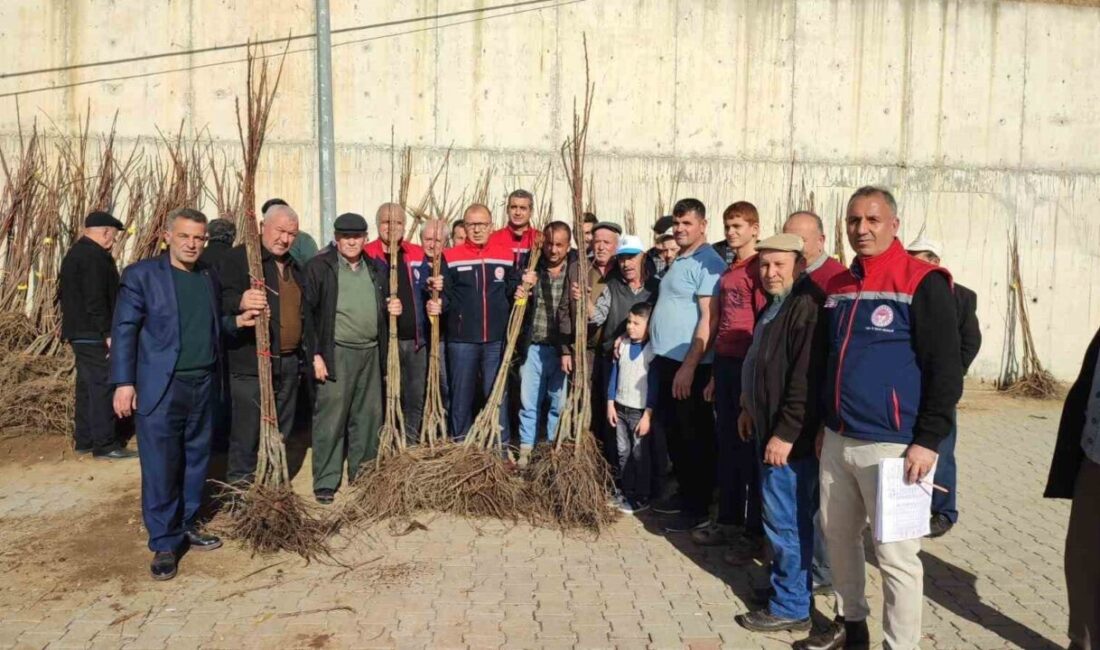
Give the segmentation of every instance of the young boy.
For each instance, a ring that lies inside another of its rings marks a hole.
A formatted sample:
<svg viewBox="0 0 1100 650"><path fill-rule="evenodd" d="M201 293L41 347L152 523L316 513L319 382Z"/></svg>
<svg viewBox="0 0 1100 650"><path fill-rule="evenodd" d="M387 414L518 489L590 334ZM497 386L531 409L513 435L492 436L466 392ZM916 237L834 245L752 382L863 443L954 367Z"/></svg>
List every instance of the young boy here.
<svg viewBox="0 0 1100 650"><path fill-rule="evenodd" d="M623 513L634 514L648 509L651 492L651 440L650 431L654 403L657 393L656 374L648 371L654 354L648 340L648 322L653 307L648 303L643 302L634 305L630 310L626 323L626 337L619 342L619 352L610 372L608 393L607 414L609 424L616 429L621 493L616 505Z"/></svg>

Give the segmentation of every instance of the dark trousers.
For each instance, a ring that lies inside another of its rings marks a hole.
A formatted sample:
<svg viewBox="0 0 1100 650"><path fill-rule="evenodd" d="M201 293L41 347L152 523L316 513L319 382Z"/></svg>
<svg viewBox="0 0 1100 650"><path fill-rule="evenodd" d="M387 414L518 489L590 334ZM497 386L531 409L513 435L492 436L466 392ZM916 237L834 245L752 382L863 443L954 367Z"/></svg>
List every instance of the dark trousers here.
<svg viewBox="0 0 1100 650"><path fill-rule="evenodd" d="M449 341L446 347L450 385L451 406L450 415L450 433L457 440L464 440L475 418L474 408L480 392L486 398L490 393L500 365L503 345L500 341L485 343L472 343ZM505 397L501 407L502 442L506 445L510 442L510 429L506 412L507 396Z"/></svg>
<svg viewBox="0 0 1100 650"><path fill-rule="evenodd" d="M715 461L716 451L713 408L702 396L711 374L711 364L700 364L695 371L689 397L681 400L673 399L672 388L675 375L681 366L681 362L662 356L655 356L649 371L658 373L658 393L655 415L667 437L669 452L686 512L693 515L705 516L708 511L715 482Z"/></svg>
<svg viewBox="0 0 1100 650"><path fill-rule="evenodd" d="M108 380L109 371L108 350L105 342L72 343L76 366L74 442L77 450L90 450L96 453L106 453L119 446L113 407L113 387Z"/></svg>
<svg viewBox="0 0 1100 650"><path fill-rule="evenodd" d="M589 357L591 373L592 407L592 415L590 428L596 438L600 442L604 457L610 467L617 472L621 464L618 441L617 427L611 427L607 420L607 404L608 386L613 359L597 351Z"/></svg>
<svg viewBox="0 0 1100 650"><path fill-rule="evenodd" d="M768 610L774 616L791 619L809 618L812 602L812 569L814 550L814 518L818 508L818 480L819 464L817 458L812 456L792 460L785 467L762 466L762 481L763 526L772 551L770 574L771 593Z"/></svg>
<svg viewBox="0 0 1100 650"><path fill-rule="evenodd" d="M258 376L235 374L230 375L230 388L233 409L227 463L227 482L231 484L251 482L256 468L260 426L260 393ZM300 379L299 372L300 363L296 353L272 358L273 381L279 430L284 440L288 439L293 428Z"/></svg>
<svg viewBox="0 0 1100 650"><path fill-rule="evenodd" d="M953 416L953 425L949 434L940 444L938 450L939 455L933 481L938 485L948 489L947 494L933 489L931 510L933 514L942 514L947 516L952 523L956 523L958 519L956 486L957 488L957 468L955 454L955 450L957 439L957 411Z"/></svg>
<svg viewBox="0 0 1100 650"><path fill-rule="evenodd" d="M1100 465L1086 457L1082 462L1076 481L1065 545L1065 569L1069 610L1068 634L1072 649L1086 650L1100 647L1100 555L1097 551L1100 547Z"/></svg>
<svg viewBox="0 0 1100 650"><path fill-rule="evenodd" d="M428 357L428 349L424 345L417 350L415 340L399 340L399 356L401 372L401 401L405 427L406 439L409 444L416 444L419 438L424 406Z"/></svg>
<svg viewBox="0 0 1100 650"><path fill-rule="evenodd" d="M644 409L635 408L616 403L615 406L618 419L616 430L618 447L620 488L624 495L629 498L646 500L650 498L652 485L651 474L652 466L651 449L653 439L652 430L646 436L638 436L636 429L645 412Z"/></svg>
<svg viewBox="0 0 1100 650"><path fill-rule="evenodd" d="M716 434L718 450L718 477L719 495L718 524L744 525L750 532L760 534L762 530L761 516L762 506L761 491L762 471L761 452L755 437L748 441L743 441L737 433L737 420L740 414L741 377L743 358L716 356L713 369L715 386Z"/></svg>
<svg viewBox="0 0 1100 650"><path fill-rule="evenodd" d="M195 519L200 507L208 468L214 413L216 382L213 372L195 376L172 378L164 396L151 413L136 416L136 423L141 471L143 521L149 536L148 548L153 551L175 551L182 545L185 530L195 525Z"/></svg>

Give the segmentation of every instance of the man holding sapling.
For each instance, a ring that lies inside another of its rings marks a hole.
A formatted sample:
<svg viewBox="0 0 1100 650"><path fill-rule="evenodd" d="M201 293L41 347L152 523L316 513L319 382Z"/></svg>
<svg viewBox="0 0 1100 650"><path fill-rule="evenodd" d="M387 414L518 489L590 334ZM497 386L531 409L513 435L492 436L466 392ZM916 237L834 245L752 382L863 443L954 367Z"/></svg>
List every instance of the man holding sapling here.
<svg viewBox="0 0 1100 650"><path fill-rule="evenodd" d="M514 266L514 252L504 244L490 242L491 214L487 206L474 203L464 211L463 222L469 238L462 244L444 251L441 275L435 282L442 283L443 297L428 301L427 311L430 316L443 314L446 320L447 346L451 401L449 430L456 439L463 440L475 418L474 408L479 389L483 396L489 395L500 365L510 313L514 299L526 295L520 280L532 287L536 281L535 273L522 273ZM502 444L508 446L510 434L506 417L502 415Z"/></svg>
<svg viewBox="0 0 1100 650"><path fill-rule="evenodd" d="M126 449L118 437L112 405L112 388L108 382L111 321L119 285L119 272L110 251L124 225L107 212L95 211L86 216L82 235L67 252L60 267L58 293L62 315L62 338L70 342L74 353L76 370L75 425L74 429L75 451L79 454L91 454L96 458L112 460L138 457L136 452Z"/></svg>
<svg viewBox="0 0 1100 650"><path fill-rule="evenodd" d="M397 244L398 294L389 298L397 301L397 329L401 375L401 398L406 440L410 445L418 442L424 405L428 356L428 321L425 310L427 284L431 269L423 248L404 239L406 217L404 209L394 202L381 205L375 215L379 237L365 246L364 253L375 268L377 277L383 282L387 294L389 290L390 247Z"/></svg>
<svg viewBox="0 0 1100 650"><path fill-rule="evenodd" d="M312 324L303 299L306 280L301 266L290 254L291 247L298 234L298 214L286 204L278 203L269 206L263 216L261 232L263 278L250 278L245 245L236 246L226 257L217 271L222 284L221 305L226 313L235 314L260 308L260 302L251 288L264 288L266 305L270 314L271 363L279 430L285 441L290 436L294 422L304 353L303 342L312 335ZM251 483L256 468L260 426L260 394L255 334L250 331L227 344L231 399L233 407L228 456L227 481L232 484Z"/></svg>
<svg viewBox="0 0 1100 650"><path fill-rule="evenodd" d="M570 261L571 227L564 222L555 220L544 228L543 253L537 265L538 284L532 292L526 311L520 350L524 357L520 371L520 390L521 408L519 414L520 447L518 464L521 468L527 466L535 443L543 404L548 400L548 416L545 421L546 435L551 442L555 439L561 407L565 393L566 374L572 372L573 320L570 300L571 294L567 289L567 276L576 263Z"/></svg>
<svg viewBox="0 0 1100 650"><path fill-rule="evenodd" d="M262 289L246 289L244 297L251 306L235 316L223 315L219 306L217 280L209 270L197 262L206 239L206 217L195 209L181 208L168 215L165 236L167 253L133 264L123 271L111 332L110 383L114 386L113 409L119 418L135 416L142 477L142 515L154 556L150 569L154 580L167 580L176 576L178 559L186 544L191 550L212 550L221 546L220 538L197 531L197 518L207 474L216 399L222 334L236 335L239 328L252 327L266 305Z"/></svg>
<svg viewBox="0 0 1100 650"><path fill-rule="evenodd" d="M315 498L322 505L331 504L340 485L346 456L349 482L354 480L362 464L376 457L382 420L383 384L389 313L401 318L402 304L398 297L387 297L389 284L363 252L367 226L361 214L344 213L334 221L334 244L313 258L306 267L307 288L305 303L316 328L307 345L316 392L313 423L313 486Z"/></svg>

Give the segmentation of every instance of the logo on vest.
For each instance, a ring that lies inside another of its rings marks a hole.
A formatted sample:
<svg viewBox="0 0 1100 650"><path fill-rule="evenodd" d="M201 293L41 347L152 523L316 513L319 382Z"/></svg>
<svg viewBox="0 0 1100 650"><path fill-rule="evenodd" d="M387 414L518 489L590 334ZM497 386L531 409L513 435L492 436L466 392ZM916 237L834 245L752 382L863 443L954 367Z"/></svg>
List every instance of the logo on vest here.
<svg viewBox="0 0 1100 650"><path fill-rule="evenodd" d="M503 267L497 267L494 272L495 277L497 281L502 281L505 275L505 271Z"/></svg>
<svg viewBox="0 0 1100 650"><path fill-rule="evenodd" d="M885 328L892 324L894 320L894 312L892 308L886 305L881 305L872 312L870 319L873 326L877 328Z"/></svg>

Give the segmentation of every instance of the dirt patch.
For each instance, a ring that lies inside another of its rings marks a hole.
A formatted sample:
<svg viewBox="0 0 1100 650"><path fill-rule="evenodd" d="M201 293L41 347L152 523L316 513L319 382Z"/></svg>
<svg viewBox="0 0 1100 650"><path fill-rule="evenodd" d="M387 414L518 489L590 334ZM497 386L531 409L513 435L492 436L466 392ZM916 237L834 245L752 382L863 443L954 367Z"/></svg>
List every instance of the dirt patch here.
<svg viewBox="0 0 1100 650"><path fill-rule="evenodd" d="M76 454L72 447L71 438L53 435L19 434L6 433L0 435L0 467L14 465L24 467L44 462L56 462L76 458Z"/></svg>

